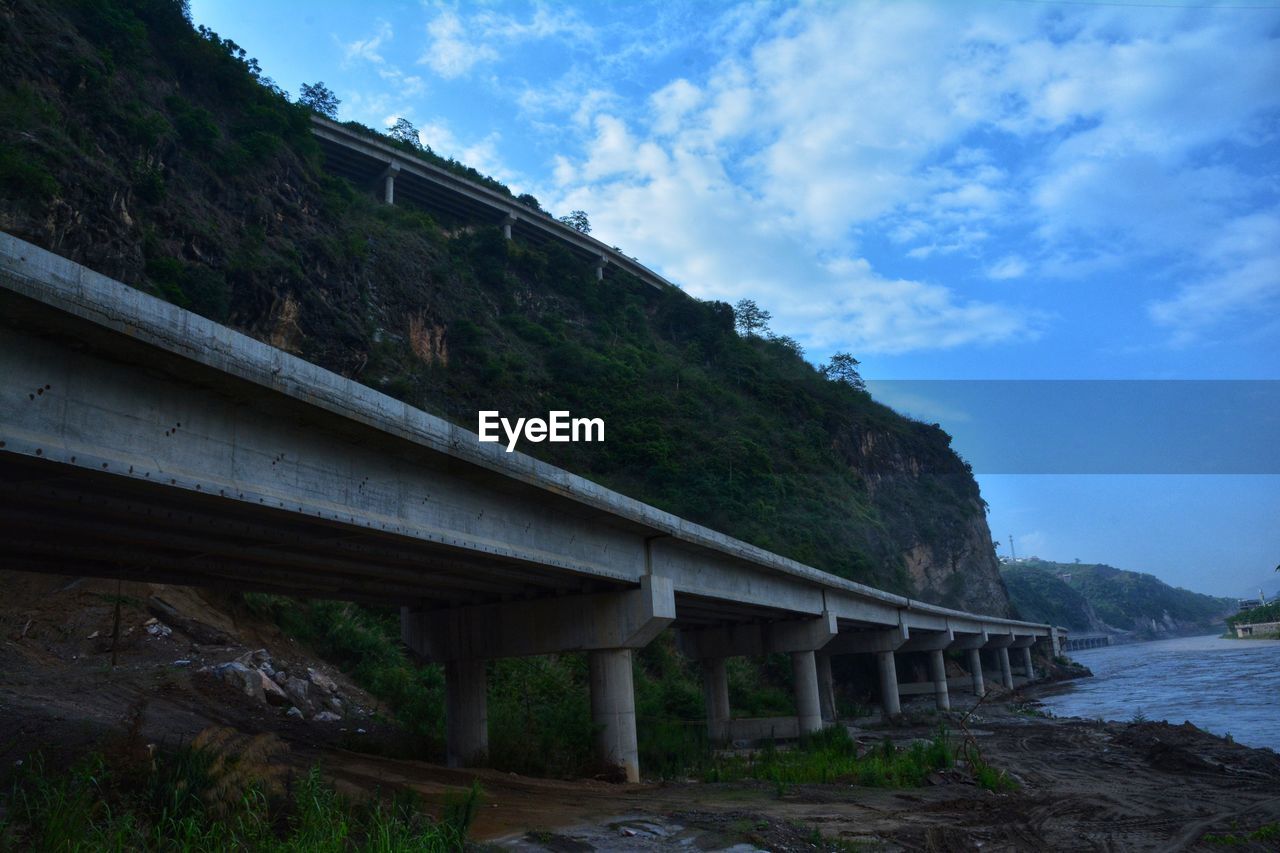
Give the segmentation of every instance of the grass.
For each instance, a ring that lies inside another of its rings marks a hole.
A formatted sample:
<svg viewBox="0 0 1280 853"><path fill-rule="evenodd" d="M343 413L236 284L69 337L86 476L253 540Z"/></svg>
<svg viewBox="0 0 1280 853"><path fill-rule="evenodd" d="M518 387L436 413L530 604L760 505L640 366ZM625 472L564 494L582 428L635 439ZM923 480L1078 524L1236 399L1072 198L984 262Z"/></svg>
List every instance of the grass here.
<svg viewBox="0 0 1280 853"><path fill-rule="evenodd" d="M769 743L762 750L746 755L711 756L701 771L702 778L709 782L729 782L755 780L772 782L781 796L789 785L839 783L876 787L920 787L931 772L954 766L955 759L946 731L941 727L930 741L916 741L905 747L896 747L888 737L877 748L866 750L853 740L844 726L834 726L802 739L795 748L782 750Z"/></svg>
<svg viewBox="0 0 1280 853"><path fill-rule="evenodd" d="M7 797L0 832L0 849L35 849L53 851L112 850L220 851L240 848L267 851L461 851L481 793L477 786L446 809L443 819L436 822L422 812L415 796L402 793L388 799L376 795L362 802L339 795L315 767L297 779L289 779L245 738L225 735L223 741L185 747L166 755L110 750L90 754L64 773L49 773L40 755L33 757Z"/></svg>
<svg viewBox="0 0 1280 853"><path fill-rule="evenodd" d="M1224 846L1241 846L1255 842L1272 842L1280 845L1280 822L1270 822L1250 832L1243 833L1233 832L1218 834L1206 834L1200 839L1206 843Z"/></svg>

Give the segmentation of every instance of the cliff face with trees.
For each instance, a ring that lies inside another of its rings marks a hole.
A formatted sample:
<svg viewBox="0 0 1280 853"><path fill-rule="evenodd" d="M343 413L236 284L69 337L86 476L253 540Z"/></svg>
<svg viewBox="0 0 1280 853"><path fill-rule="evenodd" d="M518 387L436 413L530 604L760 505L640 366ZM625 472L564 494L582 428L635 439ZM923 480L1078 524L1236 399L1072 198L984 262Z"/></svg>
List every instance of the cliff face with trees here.
<svg viewBox="0 0 1280 853"><path fill-rule="evenodd" d="M824 375L804 360L791 340L737 334L731 306L653 290L621 273L597 284L594 270L556 245L537 247L504 240L498 227L379 204L370 190L327 175L310 131L310 110L289 101L233 43L192 27L179 4L166 0L11 0L0 8L0 228L474 430L477 408L533 416L555 408L606 420L606 442L587 445L530 445L522 449L657 506L842 576L946 604L1004 616L1010 613L976 483L940 428L900 417L848 381Z"/></svg>
<svg viewBox="0 0 1280 853"><path fill-rule="evenodd" d="M1024 618L1061 625L1081 633L1110 633L1122 639L1150 639L1207 633L1220 630L1226 617L1235 610L1235 599L1210 596L1170 586L1149 574L1126 571L1102 564L1059 563L1033 559L1003 566L1002 573L1013 603Z"/></svg>

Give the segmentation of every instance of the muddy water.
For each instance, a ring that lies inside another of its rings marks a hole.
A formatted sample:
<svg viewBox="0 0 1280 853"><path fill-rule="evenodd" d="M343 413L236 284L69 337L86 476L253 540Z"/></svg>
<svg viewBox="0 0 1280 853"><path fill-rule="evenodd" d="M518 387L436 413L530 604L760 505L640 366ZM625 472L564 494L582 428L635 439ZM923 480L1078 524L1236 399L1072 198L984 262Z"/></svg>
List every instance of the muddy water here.
<svg viewBox="0 0 1280 853"><path fill-rule="evenodd" d="M1216 734L1229 735L1242 744L1280 751L1280 641L1222 639L1214 635L1116 646L1070 653L1072 657L1089 667L1096 677L1077 681L1043 696L1044 707L1056 715L1129 721L1139 713L1150 720L1187 721Z"/></svg>

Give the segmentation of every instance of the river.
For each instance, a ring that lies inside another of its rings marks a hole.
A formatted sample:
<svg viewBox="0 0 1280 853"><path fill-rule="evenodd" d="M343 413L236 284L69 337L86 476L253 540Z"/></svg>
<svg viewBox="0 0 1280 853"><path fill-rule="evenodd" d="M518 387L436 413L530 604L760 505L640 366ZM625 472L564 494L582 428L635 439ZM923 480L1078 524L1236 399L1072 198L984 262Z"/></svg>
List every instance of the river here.
<svg viewBox="0 0 1280 853"><path fill-rule="evenodd" d="M1186 720L1203 729L1221 735L1230 734L1238 743L1280 751L1280 641L1224 639L1216 635L1121 645L1073 652L1069 656L1092 669L1095 677L1072 681L1048 690L1041 697L1045 709L1055 715L1128 721L1141 713L1146 719L1181 723Z"/></svg>

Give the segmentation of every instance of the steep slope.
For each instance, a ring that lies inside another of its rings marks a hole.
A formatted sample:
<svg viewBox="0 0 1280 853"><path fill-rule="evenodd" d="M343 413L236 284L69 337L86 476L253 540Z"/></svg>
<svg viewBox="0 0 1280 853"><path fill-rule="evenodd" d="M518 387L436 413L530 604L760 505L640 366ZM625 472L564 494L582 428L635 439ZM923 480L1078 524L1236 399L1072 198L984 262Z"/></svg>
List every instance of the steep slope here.
<svg viewBox="0 0 1280 853"><path fill-rule="evenodd" d="M1122 570L1103 564L1069 564L1034 559L1001 567L1013 603L1026 618L1042 618L1074 629L1112 633L1137 639L1149 639L1209 632L1220 629L1226 616L1234 611L1236 603L1233 599L1211 596L1169 586L1152 575Z"/></svg>
<svg viewBox="0 0 1280 853"><path fill-rule="evenodd" d="M1006 616L1009 611L976 483L940 428L903 418L847 384L828 381L785 343L736 335L730 306L652 290L621 274L597 285L593 270L552 244L542 248L504 241L496 225L442 220L412 209L379 205L370 193L324 173L306 109L290 103L233 43L192 27L174 0L9 0L0 11L0 228L473 429L478 408L531 417L558 408L606 420L607 441L596 445L527 445L521 448L645 501L834 573L942 603Z"/></svg>
<svg viewBox="0 0 1280 853"><path fill-rule="evenodd" d="M1104 631L1105 627L1097 617L1087 599L1079 592L1051 572L1032 566L1016 564L1002 566L1002 575L1011 599L1021 616L1026 619L1065 627L1074 632L1087 633Z"/></svg>

